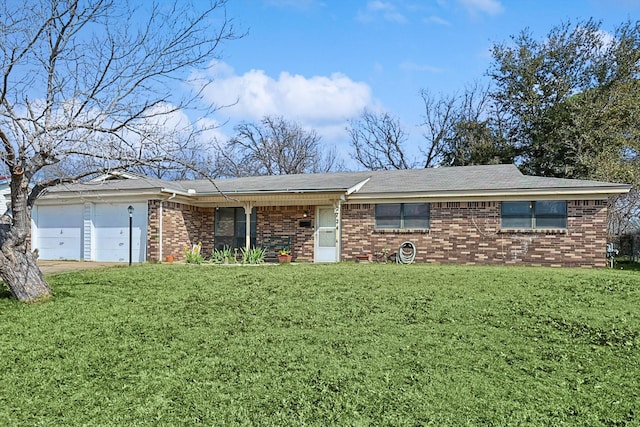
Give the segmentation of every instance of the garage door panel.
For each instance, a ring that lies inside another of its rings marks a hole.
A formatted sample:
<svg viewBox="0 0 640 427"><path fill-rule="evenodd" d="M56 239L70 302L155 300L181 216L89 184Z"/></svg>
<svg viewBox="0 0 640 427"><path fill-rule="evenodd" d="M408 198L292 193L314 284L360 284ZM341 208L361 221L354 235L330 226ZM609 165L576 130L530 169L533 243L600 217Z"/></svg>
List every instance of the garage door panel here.
<svg viewBox="0 0 640 427"><path fill-rule="evenodd" d="M128 262L129 258L129 215L127 210L128 204L96 204L95 209L94 221L95 243L95 257L97 261ZM142 203L131 204L134 208L132 227L132 262L143 262L146 258L146 233L147 205Z"/></svg>
<svg viewBox="0 0 640 427"><path fill-rule="evenodd" d="M35 245L39 252L40 259L48 260L63 259L82 259L83 215L83 205L67 205L65 206L39 206L37 210L37 237Z"/></svg>
<svg viewBox="0 0 640 427"><path fill-rule="evenodd" d="M78 239L82 236L82 231L79 227L75 228L64 227L66 228L47 228L39 230L39 234L40 238L63 238L70 239L68 238Z"/></svg>

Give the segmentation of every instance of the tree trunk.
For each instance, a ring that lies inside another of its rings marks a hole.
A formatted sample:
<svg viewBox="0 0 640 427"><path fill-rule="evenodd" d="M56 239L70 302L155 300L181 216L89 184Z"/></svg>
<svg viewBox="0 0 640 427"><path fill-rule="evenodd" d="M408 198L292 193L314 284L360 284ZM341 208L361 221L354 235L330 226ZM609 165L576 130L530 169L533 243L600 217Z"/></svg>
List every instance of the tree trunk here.
<svg viewBox="0 0 640 427"><path fill-rule="evenodd" d="M24 302L33 302L51 297L52 293L51 289L45 280L39 267L36 261L36 256L28 250L24 251L14 249L9 252L3 247L1 256L0 276L9 289L13 296L18 300Z"/></svg>

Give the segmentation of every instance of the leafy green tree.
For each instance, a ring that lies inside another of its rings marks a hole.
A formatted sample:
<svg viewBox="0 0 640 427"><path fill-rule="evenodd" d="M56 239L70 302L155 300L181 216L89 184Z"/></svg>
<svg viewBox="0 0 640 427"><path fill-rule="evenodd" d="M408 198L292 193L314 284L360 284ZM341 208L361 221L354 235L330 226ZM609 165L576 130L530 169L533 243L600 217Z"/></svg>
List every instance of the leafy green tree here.
<svg viewBox="0 0 640 427"><path fill-rule="evenodd" d="M490 121L461 120L454 123L451 134L445 138L445 148L442 155L442 164L449 166L460 166L513 163L515 156L515 151L512 146L506 143L499 133L498 134Z"/></svg>
<svg viewBox="0 0 640 427"><path fill-rule="evenodd" d="M640 73L640 22L628 22L618 27L612 36L602 31L600 22L590 20L573 25L569 21L552 29L543 41L537 41L527 29L511 39L511 43L496 44L492 50L495 63L489 71L495 85L491 95L498 107L508 118L510 126L504 135L512 149L519 154L522 168L525 172L538 175L574 178L593 178L638 183L638 155L640 151L638 77Z"/></svg>

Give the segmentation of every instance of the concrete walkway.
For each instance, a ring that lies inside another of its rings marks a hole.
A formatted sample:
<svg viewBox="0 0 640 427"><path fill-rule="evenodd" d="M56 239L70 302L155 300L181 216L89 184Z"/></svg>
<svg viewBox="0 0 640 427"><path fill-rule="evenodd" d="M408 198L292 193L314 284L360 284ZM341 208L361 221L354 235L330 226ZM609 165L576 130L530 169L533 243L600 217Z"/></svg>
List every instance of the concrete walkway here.
<svg viewBox="0 0 640 427"><path fill-rule="evenodd" d="M116 266L127 266L129 263L115 262L101 262L79 261L71 261L61 260L55 261L43 260L39 260L38 264L42 272L46 274L75 271Z"/></svg>

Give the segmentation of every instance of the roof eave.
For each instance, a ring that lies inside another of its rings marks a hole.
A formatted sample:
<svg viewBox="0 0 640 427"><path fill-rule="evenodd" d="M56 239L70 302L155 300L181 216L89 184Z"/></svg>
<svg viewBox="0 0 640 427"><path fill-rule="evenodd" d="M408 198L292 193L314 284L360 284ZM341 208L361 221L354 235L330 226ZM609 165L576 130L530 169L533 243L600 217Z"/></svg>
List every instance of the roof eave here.
<svg viewBox="0 0 640 427"><path fill-rule="evenodd" d="M96 190L78 190L58 192L52 192L41 195L38 199L45 199L49 200L54 199L61 199L82 198L87 199L98 198L96 199L115 197L121 198L131 196L153 196L157 197L161 195L160 189L117 190L116 189L102 190L94 189Z"/></svg>
<svg viewBox="0 0 640 427"><path fill-rule="evenodd" d="M533 197L570 198L604 199L610 196L620 194L627 194L632 186L624 185L619 186L601 187L546 188L528 189L519 188L515 189L481 190L464 190L420 192L407 192L399 193L395 192L391 193L387 192L369 193L356 193L349 195L348 201L396 199L421 199L454 200L494 200Z"/></svg>

